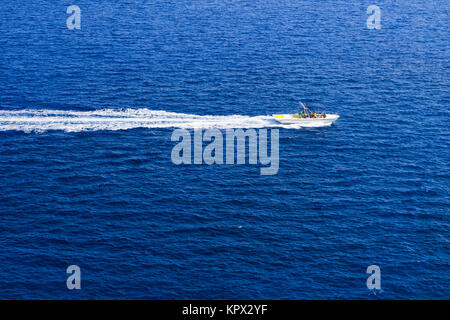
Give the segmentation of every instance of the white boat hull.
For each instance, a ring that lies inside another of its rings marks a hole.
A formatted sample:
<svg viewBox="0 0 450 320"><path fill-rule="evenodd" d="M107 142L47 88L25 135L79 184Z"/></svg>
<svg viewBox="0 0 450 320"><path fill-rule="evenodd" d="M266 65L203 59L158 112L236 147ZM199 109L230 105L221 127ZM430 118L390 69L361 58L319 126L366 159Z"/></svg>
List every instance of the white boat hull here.
<svg viewBox="0 0 450 320"><path fill-rule="evenodd" d="M304 127L313 127L330 126L339 118L339 114L327 114L325 118L302 118L298 115L288 114L276 114L278 115L273 115L274 119L278 122L282 124L289 125L296 125Z"/></svg>

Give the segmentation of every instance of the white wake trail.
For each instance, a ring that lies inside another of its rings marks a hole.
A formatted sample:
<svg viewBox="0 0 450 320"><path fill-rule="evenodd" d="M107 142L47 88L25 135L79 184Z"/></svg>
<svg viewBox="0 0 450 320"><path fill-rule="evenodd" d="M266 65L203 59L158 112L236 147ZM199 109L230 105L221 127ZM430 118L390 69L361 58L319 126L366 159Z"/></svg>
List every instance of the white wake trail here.
<svg viewBox="0 0 450 320"><path fill-rule="evenodd" d="M60 130L68 132L93 131L104 130L124 130L138 128L202 128L206 129L213 128L223 129L230 128L251 128L282 127L295 129L299 127L282 125L277 122L270 116L251 116L239 115L219 116L207 115L203 116L199 115L170 112L158 110L150 110L145 108L133 109L104 109L93 111L70 111L43 109L39 110L30 109L26 109L14 111L8 110L0 110L0 131L7 131L11 130L27 132L43 132L51 130Z"/></svg>

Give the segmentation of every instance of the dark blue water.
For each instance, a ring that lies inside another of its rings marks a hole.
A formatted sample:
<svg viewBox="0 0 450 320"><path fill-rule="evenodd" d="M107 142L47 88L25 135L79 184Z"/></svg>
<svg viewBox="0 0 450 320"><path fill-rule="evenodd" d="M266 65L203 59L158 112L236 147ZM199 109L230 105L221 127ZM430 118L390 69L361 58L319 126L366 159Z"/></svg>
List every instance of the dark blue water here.
<svg viewBox="0 0 450 320"><path fill-rule="evenodd" d="M449 246L449 121L450 109L448 1L292 1L209 1L205 0L151 1L1 1L0 9L0 299L32 298L237 299L267 298L310 299L390 299L449 298L450 251ZM257 165L174 165L171 160L173 127L146 126L133 122L92 125L96 110L126 117L136 109L150 113L155 110L185 114L262 116L294 110L300 98L319 103L342 116L332 127L296 130L280 128L280 168L277 175L261 176ZM47 117L32 125L17 117L17 110L61 113L56 129ZM382 290L375 295L366 287L366 267L380 265ZM78 264L82 271L82 290L66 289L66 266ZM81 30L66 29L66 8L74 3L81 8ZM381 7L381 30L368 30L366 8L373 3ZM73 112L85 112L82 123L72 123Z"/></svg>

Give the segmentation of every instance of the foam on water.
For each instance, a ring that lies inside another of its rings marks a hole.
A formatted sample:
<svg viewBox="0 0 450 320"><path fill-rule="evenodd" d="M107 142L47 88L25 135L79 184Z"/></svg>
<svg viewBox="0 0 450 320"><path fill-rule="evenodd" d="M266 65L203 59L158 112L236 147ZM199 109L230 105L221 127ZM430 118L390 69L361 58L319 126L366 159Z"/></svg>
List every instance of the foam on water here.
<svg viewBox="0 0 450 320"><path fill-rule="evenodd" d="M92 111L72 111L41 109L26 109L14 111L6 110L0 110L0 131L6 131L11 130L27 132L42 132L50 130L60 130L68 132L93 131L104 130L124 130L136 128L217 128L221 129L232 128L250 128L281 127L295 129L301 128L297 125L282 125L277 122L270 116L256 116L234 115L223 116L213 115L199 115L170 112L159 110L151 110L144 108L130 109L104 109Z"/></svg>

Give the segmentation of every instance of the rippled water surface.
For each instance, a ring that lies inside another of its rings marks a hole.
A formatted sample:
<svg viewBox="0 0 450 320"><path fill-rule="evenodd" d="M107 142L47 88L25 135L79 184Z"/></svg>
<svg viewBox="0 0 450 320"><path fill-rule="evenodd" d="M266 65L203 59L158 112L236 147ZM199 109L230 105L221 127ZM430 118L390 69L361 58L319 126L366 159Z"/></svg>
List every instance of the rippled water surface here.
<svg viewBox="0 0 450 320"><path fill-rule="evenodd" d="M249 299L338 299L449 298L449 162L450 114L448 1L271 1L190 1L2 1L0 11L0 298L115 298L156 299L186 298ZM262 176L256 165L174 165L171 160L173 128L266 128L279 130L280 166L278 175ZM327 110L341 115L332 127L295 129L276 126L269 116L274 113L289 113L298 108L298 99L327 105ZM375 295L366 288L367 266L380 265L382 290ZM82 290L66 289L66 266L76 264L82 269ZM81 8L81 30L66 29L66 8L74 3ZM377 3L382 12L380 30L366 29L367 6Z"/></svg>

